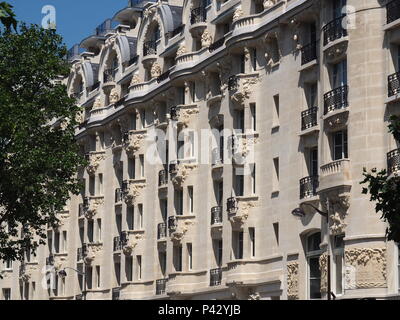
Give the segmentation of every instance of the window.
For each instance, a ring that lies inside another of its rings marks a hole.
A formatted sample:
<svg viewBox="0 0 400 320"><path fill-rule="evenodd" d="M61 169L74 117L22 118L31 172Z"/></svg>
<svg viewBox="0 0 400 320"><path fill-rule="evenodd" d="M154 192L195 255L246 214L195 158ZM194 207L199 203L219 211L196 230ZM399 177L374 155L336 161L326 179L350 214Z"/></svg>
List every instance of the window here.
<svg viewBox="0 0 400 320"><path fill-rule="evenodd" d="M12 260L6 260L5 263L5 269L7 270L11 270L12 268Z"/></svg>
<svg viewBox="0 0 400 320"><path fill-rule="evenodd" d="M94 176L90 176L89 179L89 190L90 196L94 196L95 194L95 178Z"/></svg>
<svg viewBox="0 0 400 320"><path fill-rule="evenodd" d="M273 161L274 166L273 179L273 191L275 192L279 190L279 181L280 171L279 158L274 158Z"/></svg>
<svg viewBox="0 0 400 320"><path fill-rule="evenodd" d="M138 204L138 225L140 229L143 229L143 204Z"/></svg>
<svg viewBox="0 0 400 320"><path fill-rule="evenodd" d="M313 83L308 86L308 92L307 97L308 107L310 108L317 107L318 105L318 87L317 83Z"/></svg>
<svg viewBox="0 0 400 320"><path fill-rule="evenodd" d="M244 54L243 54L241 55L240 56L240 69L239 73L240 73L244 74L246 70L245 69L245 65L246 59Z"/></svg>
<svg viewBox="0 0 400 320"><path fill-rule="evenodd" d="M222 206L223 200L223 182L221 181L222 182L217 182L216 189L217 187L216 196L217 204L220 206Z"/></svg>
<svg viewBox="0 0 400 320"><path fill-rule="evenodd" d="M36 283L34 282L32 282L31 298L31 300L35 300L36 296ZM65 287L65 278L63 279L64 283L64 289ZM62 293L65 295L65 292Z"/></svg>
<svg viewBox="0 0 400 320"><path fill-rule="evenodd" d="M130 117L130 129L132 130L136 130L136 119L137 121L136 113L132 112L129 117Z"/></svg>
<svg viewBox="0 0 400 320"><path fill-rule="evenodd" d="M128 171L129 179L135 179L135 159L134 157L132 158L128 158Z"/></svg>
<svg viewBox="0 0 400 320"><path fill-rule="evenodd" d="M194 212L194 208L193 191L193 186L189 186L188 189L189 208L189 212L192 213Z"/></svg>
<svg viewBox="0 0 400 320"><path fill-rule="evenodd" d="M93 271L92 267L86 267L86 273L85 271L86 277L86 279L87 289L91 290L92 288L92 281Z"/></svg>
<svg viewBox="0 0 400 320"><path fill-rule="evenodd" d="M251 168L251 172L252 188L252 194L255 195L256 193L256 164L253 164L249 167Z"/></svg>
<svg viewBox="0 0 400 320"><path fill-rule="evenodd" d="M256 121L256 105L257 104L253 103L251 105L250 103L251 120L251 127L253 131L254 132L258 131L257 130Z"/></svg>
<svg viewBox="0 0 400 320"><path fill-rule="evenodd" d="M140 119L141 129L144 129L146 125L146 117L145 110L140 110Z"/></svg>
<svg viewBox="0 0 400 320"><path fill-rule="evenodd" d="M96 284L97 288L100 288L101 286L101 281L100 266L96 266Z"/></svg>
<svg viewBox="0 0 400 320"><path fill-rule="evenodd" d="M256 71L257 69L257 50L258 49L254 48L252 50L252 63L253 71Z"/></svg>
<svg viewBox="0 0 400 320"><path fill-rule="evenodd" d="M144 178L145 176L145 170L144 155L139 155L140 164L141 172L141 178Z"/></svg>
<svg viewBox="0 0 400 320"><path fill-rule="evenodd" d="M236 129L241 132L244 132L245 127L245 123L244 110L237 110L236 113Z"/></svg>
<svg viewBox="0 0 400 320"><path fill-rule="evenodd" d="M232 246L234 257L236 260L241 259L243 259L243 231L233 231L232 234Z"/></svg>
<svg viewBox="0 0 400 320"><path fill-rule="evenodd" d="M125 265L126 273L126 278L128 282L132 281L133 267L133 258L132 256L128 256L127 258L126 256L126 267Z"/></svg>
<svg viewBox="0 0 400 320"><path fill-rule="evenodd" d="M190 243L187 244L188 261L188 270L192 270L193 266L193 262L192 249L192 244Z"/></svg>
<svg viewBox="0 0 400 320"><path fill-rule="evenodd" d="M63 252L66 253L67 251L68 244L67 241L67 231L63 231Z"/></svg>
<svg viewBox="0 0 400 320"><path fill-rule="evenodd" d="M253 259L256 255L255 238L255 229L256 228L252 227L250 228L249 229L250 247L251 256Z"/></svg>
<svg viewBox="0 0 400 320"><path fill-rule="evenodd" d="M273 226L275 237L275 239L278 246L279 244L279 223L274 223Z"/></svg>
<svg viewBox="0 0 400 320"><path fill-rule="evenodd" d="M94 239L94 222L93 220L89 220L88 223L88 235L87 233L89 243L93 243Z"/></svg>
<svg viewBox="0 0 400 320"><path fill-rule="evenodd" d="M343 292L343 283L344 279L343 275L344 255L344 235L339 235L341 236L335 236L334 240L333 255L334 269L335 283L335 289L336 295L341 295Z"/></svg>
<svg viewBox="0 0 400 320"><path fill-rule="evenodd" d="M176 215L183 215L183 191L181 190L175 190L175 207Z"/></svg>
<svg viewBox="0 0 400 320"><path fill-rule="evenodd" d="M55 232L54 246L55 252L55 253L59 253L60 251L60 234L59 232Z"/></svg>
<svg viewBox="0 0 400 320"><path fill-rule="evenodd" d="M6 300L11 300L11 289L9 288L4 288L3 291L3 299Z"/></svg>
<svg viewBox="0 0 400 320"><path fill-rule="evenodd" d="M177 245L175 246L174 247L173 259L174 267L176 272L181 272L182 270L182 246L178 245Z"/></svg>
<svg viewBox="0 0 400 320"><path fill-rule="evenodd" d="M166 257L166 253L165 251L163 252L159 252L159 259L161 272L164 276L165 275L166 269L166 261L167 261Z"/></svg>
<svg viewBox="0 0 400 320"><path fill-rule="evenodd" d="M190 82L190 90L191 100L192 102L196 102L197 101L196 94L196 83L194 82Z"/></svg>
<svg viewBox="0 0 400 320"><path fill-rule="evenodd" d="M333 88L336 88L347 85L347 60L344 60L339 63L334 65L333 66Z"/></svg>
<svg viewBox="0 0 400 320"><path fill-rule="evenodd" d="M121 282L121 266L119 262L115 262L117 263L114 263L115 274L117 285L119 286Z"/></svg>
<svg viewBox="0 0 400 320"><path fill-rule="evenodd" d="M335 161L348 158L348 147L347 130L342 130L344 131L339 131L333 134L334 150L334 161Z"/></svg>
<svg viewBox="0 0 400 320"><path fill-rule="evenodd" d="M97 241L100 242L101 242L102 238L102 226L101 219L97 219Z"/></svg>
<svg viewBox="0 0 400 320"><path fill-rule="evenodd" d="M134 230L134 208L133 206L129 206L128 208L127 206L127 224L128 228L130 231Z"/></svg>
<svg viewBox="0 0 400 320"><path fill-rule="evenodd" d="M309 172L310 176L318 176L318 170L319 172L318 163L318 149L317 147L315 148L310 149L309 154Z"/></svg>
<svg viewBox="0 0 400 320"><path fill-rule="evenodd" d="M243 196L244 194L244 178L243 174L240 173L242 172L237 173L234 167L235 177L235 195L238 196Z"/></svg>
<svg viewBox="0 0 400 320"><path fill-rule="evenodd" d="M322 233L318 232L311 235L307 239L307 255L306 253L308 264L308 277L309 299L321 299L321 287L320 289L321 281L321 272L319 266L319 259L322 252L320 248L321 238L321 234Z"/></svg>
<svg viewBox="0 0 400 320"><path fill-rule="evenodd" d="M29 286L30 286L29 282L25 282L24 285L24 300L29 300L30 297L30 293L29 295L30 290ZM58 280L58 276L56 274L56 280ZM56 294L55 294L56 296L58 295Z"/></svg>
<svg viewBox="0 0 400 320"><path fill-rule="evenodd" d="M280 123L279 121L280 107L280 100L279 95L275 95L273 98L274 102L273 115L273 122L272 127L274 128L279 127Z"/></svg>

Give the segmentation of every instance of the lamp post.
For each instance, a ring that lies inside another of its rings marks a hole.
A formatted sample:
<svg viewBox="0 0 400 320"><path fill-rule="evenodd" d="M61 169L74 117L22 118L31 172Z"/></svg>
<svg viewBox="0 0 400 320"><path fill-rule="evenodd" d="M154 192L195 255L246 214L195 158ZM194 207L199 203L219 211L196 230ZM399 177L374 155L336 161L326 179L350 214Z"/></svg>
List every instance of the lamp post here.
<svg viewBox="0 0 400 320"><path fill-rule="evenodd" d="M66 269L70 269L74 271L80 275L84 276L84 300L86 300L87 289L86 284L86 273L84 272L82 272L70 267L65 267L65 268L59 271L58 273L61 277L65 277L67 276Z"/></svg>
<svg viewBox="0 0 400 320"><path fill-rule="evenodd" d="M327 201L327 206L328 212L324 212L318 209L318 208L311 204L307 203L302 204L302 205L306 205L312 207L315 211L326 219L327 233L327 300L331 300L331 296L335 299L336 296L331 292L331 258L330 260L331 254L330 236L329 223L329 219L330 203L328 198ZM292 215L302 218L305 217L306 214L302 208L300 207L301 208L297 208L292 211Z"/></svg>

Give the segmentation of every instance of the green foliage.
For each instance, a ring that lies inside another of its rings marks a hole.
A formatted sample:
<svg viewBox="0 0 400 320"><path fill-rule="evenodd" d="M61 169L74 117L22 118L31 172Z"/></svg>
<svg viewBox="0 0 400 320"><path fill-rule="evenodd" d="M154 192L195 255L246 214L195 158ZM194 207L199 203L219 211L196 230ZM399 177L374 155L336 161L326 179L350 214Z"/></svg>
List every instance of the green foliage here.
<svg viewBox="0 0 400 320"><path fill-rule="evenodd" d="M390 118L390 123L388 127L389 128L389 132L393 135L396 141L400 142L400 118L396 115L392 115Z"/></svg>
<svg viewBox="0 0 400 320"><path fill-rule="evenodd" d="M15 15L12 9L14 7L13 6L5 2L0 2L0 22L5 26L7 30L10 30L12 26L16 31L17 27L17 22L15 18Z"/></svg>
<svg viewBox="0 0 400 320"><path fill-rule="evenodd" d="M382 219L389 224L388 225L386 232L388 240L392 240L400 243L400 177L398 176L388 177L386 170L378 172L376 168L372 169L371 174L364 168L363 174L365 179L360 183L369 185L363 188L363 194L370 194L370 200L376 202L375 208L376 212L382 214Z"/></svg>
<svg viewBox="0 0 400 320"><path fill-rule="evenodd" d="M22 24L17 33L7 31L0 34L0 128L0 259L21 260L27 249L34 253L38 245L45 243L47 225L54 226L57 222L56 212L63 210L65 204L71 193L78 194L80 187L76 175L78 168L84 164L84 159L78 154L78 147L74 138L75 117L78 110L74 100L68 97L66 87L53 80L68 75L69 67L64 58L67 52L61 37L52 30L45 30L35 25L29 26ZM62 125L53 125L62 122Z"/></svg>

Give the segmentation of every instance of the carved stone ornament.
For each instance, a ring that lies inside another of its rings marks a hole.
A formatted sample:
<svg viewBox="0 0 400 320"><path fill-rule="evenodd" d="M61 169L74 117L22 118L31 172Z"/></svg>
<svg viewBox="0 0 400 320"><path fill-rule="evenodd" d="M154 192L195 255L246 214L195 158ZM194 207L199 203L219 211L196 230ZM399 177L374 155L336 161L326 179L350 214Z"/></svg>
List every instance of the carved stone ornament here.
<svg viewBox="0 0 400 320"><path fill-rule="evenodd" d="M345 262L346 266L345 285L345 289L355 289L378 288L387 288L387 267L386 248L353 248L345 250Z"/></svg>
<svg viewBox="0 0 400 320"><path fill-rule="evenodd" d="M194 221L190 220L180 220L175 230L171 235L171 240L175 242L179 242L183 239L185 235L189 230L189 228L195 224Z"/></svg>
<svg viewBox="0 0 400 320"><path fill-rule="evenodd" d="M259 292L254 292L250 294L249 295L248 301L249 300L261 300L261 297Z"/></svg>
<svg viewBox="0 0 400 320"><path fill-rule="evenodd" d="M87 252L83 260L86 265L90 265L101 252L103 248L103 245L100 243L91 243L87 244Z"/></svg>
<svg viewBox="0 0 400 320"><path fill-rule="evenodd" d="M231 220L236 223L244 224L247 220L249 216L250 210L255 207L255 205L254 201L239 201L238 203L238 207L235 215L231 217Z"/></svg>
<svg viewBox="0 0 400 320"><path fill-rule="evenodd" d="M118 102L119 98L119 96L118 92L116 88L113 88L110 93L109 99L110 103L110 104L114 104Z"/></svg>
<svg viewBox="0 0 400 320"><path fill-rule="evenodd" d="M176 56L177 57L181 56L187 53L187 49L184 42L181 42L179 46L177 51Z"/></svg>
<svg viewBox="0 0 400 320"><path fill-rule="evenodd" d="M287 295L289 300L295 300L299 299L299 290L298 286L299 274L299 266L298 262L292 262L287 264Z"/></svg>
<svg viewBox="0 0 400 320"><path fill-rule="evenodd" d="M255 86L259 81L259 80L258 76L245 76L247 77L242 77L238 78L238 85L236 90L231 96L232 101L237 103L241 105L244 104L245 101L249 99L252 93L256 91L256 87Z"/></svg>
<svg viewBox="0 0 400 320"><path fill-rule="evenodd" d="M141 80L138 74L134 74L136 75L133 75L130 85L131 86L141 83Z"/></svg>
<svg viewBox="0 0 400 320"><path fill-rule="evenodd" d="M321 293L327 293L328 276L327 269L327 261L328 261L326 252L325 254L324 252L319 258L319 268L321 273L320 290Z"/></svg>
<svg viewBox="0 0 400 320"><path fill-rule="evenodd" d="M139 183L130 181L129 184L127 193L124 194L124 199L125 203L129 206L133 206L135 204L137 197L139 197L141 193L141 190L145 188L147 184L143 183Z"/></svg>
<svg viewBox="0 0 400 320"><path fill-rule="evenodd" d="M237 21L239 19L244 16L244 13L241 6L239 6L235 8L233 16L233 22Z"/></svg>
<svg viewBox="0 0 400 320"><path fill-rule="evenodd" d="M182 164L178 165L177 171L173 178L172 177L172 182L175 188L180 189L183 187L184 183L188 177L191 171L192 171L197 168L197 165L193 164Z"/></svg>
<svg viewBox="0 0 400 320"><path fill-rule="evenodd" d="M101 162L101 161L105 160L105 153L103 152L99 153L90 153L89 156L89 163L87 167L86 168L88 174L90 175L94 175L96 172Z"/></svg>
<svg viewBox="0 0 400 320"><path fill-rule="evenodd" d="M264 0L263 3L264 10L267 9L271 8L272 7L276 4L278 0Z"/></svg>
<svg viewBox="0 0 400 320"><path fill-rule="evenodd" d="M93 109L97 109L102 107L101 101L101 97L99 95L98 98L97 96L93 105Z"/></svg>
<svg viewBox="0 0 400 320"><path fill-rule="evenodd" d="M97 213L100 206L104 204L104 198L100 197L98 198L89 198L89 203L87 208L85 208L84 213L85 217L88 219L92 219Z"/></svg>
<svg viewBox="0 0 400 320"><path fill-rule="evenodd" d="M78 124L82 124L84 121L84 111L82 110L80 110L76 113L75 120Z"/></svg>
<svg viewBox="0 0 400 320"><path fill-rule="evenodd" d="M330 61L334 61L345 55L348 46L347 42L341 42L343 43L339 43L327 49L326 52L327 59Z"/></svg>
<svg viewBox="0 0 400 320"><path fill-rule="evenodd" d="M140 149L143 144L144 139L145 141L146 136L147 135L143 133L139 134L134 134L130 133L129 136L128 141L126 141L125 148L126 152L131 155L140 150Z"/></svg>
<svg viewBox="0 0 400 320"><path fill-rule="evenodd" d="M181 107L180 109L179 107L178 122L178 126L180 129L183 128L188 128L192 116L198 114L199 112L198 108L196 107L184 108L186 107Z"/></svg>
<svg viewBox="0 0 400 320"><path fill-rule="evenodd" d="M209 29L205 29L201 37L201 42L202 48L204 48L208 47L212 44L213 40L213 38L211 34L208 30Z"/></svg>
<svg viewBox="0 0 400 320"><path fill-rule="evenodd" d="M162 74L162 70L160 65L156 62L155 61L152 65L151 70L151 77L153 78L157 78Z"/></svg>

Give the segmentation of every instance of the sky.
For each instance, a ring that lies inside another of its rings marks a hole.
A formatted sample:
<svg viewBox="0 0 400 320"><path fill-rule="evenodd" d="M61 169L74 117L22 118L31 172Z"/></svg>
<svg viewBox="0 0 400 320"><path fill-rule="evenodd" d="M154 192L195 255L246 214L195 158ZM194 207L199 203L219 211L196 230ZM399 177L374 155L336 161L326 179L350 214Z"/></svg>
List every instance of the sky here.
<svg viewBox="0 0 400 320"><path fill-rule="evenodd" d="M47 14L42 14L42 9L48 5L55 7L55 17L57 32L62 35L68 48L72 47L75 43L79 43L85 38L94 32L95 28L105 20L111 17L121 9L127 6L128 0L8 0L7 2L14 6L14 10L18 21L42 25L42 21Z"/></svg>

